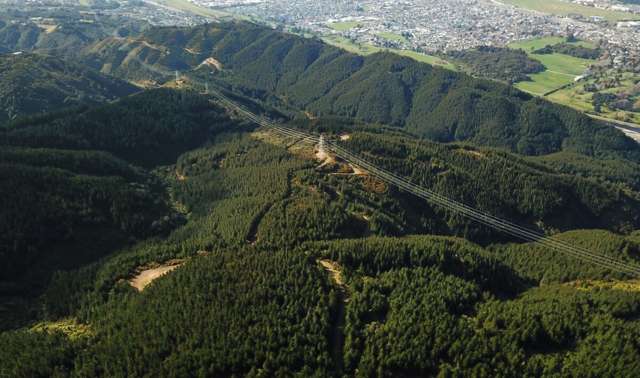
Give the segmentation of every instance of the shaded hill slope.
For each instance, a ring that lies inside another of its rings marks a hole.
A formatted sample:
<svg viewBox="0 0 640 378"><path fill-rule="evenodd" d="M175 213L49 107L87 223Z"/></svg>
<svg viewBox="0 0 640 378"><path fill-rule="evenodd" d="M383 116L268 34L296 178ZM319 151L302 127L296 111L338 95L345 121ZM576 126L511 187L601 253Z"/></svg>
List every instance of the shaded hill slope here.
<svg viewBox="0 0 640 378"><path fill-rule="evenodd" d="M0 55L0 114L0 123L23 116L58 111L63 108L72 106L96 104L116 99L139 91L136 87L119 79L106 76L77 64L50 56L31 54L21 54L19 55Z"/></svg>
<svg viewBox="0 0 640 378"><path fill-rule="evenodd" d="M87 264L137 240L162 235L181 223L182 219L171 206L165 183L150 171L159 165L174 162L178 155L201 144L230 127L241 127L241 123L227 118L224 110L191 93L178 93L168 90L156 90L129 97L109 105L28 119L10 124L9 129L0 129L0 192L4 202L0 217L0 297L18 295L22 300L39 291L55 269L69 269ZM4 320L5 309L0 305L0 315Z"/></svg>

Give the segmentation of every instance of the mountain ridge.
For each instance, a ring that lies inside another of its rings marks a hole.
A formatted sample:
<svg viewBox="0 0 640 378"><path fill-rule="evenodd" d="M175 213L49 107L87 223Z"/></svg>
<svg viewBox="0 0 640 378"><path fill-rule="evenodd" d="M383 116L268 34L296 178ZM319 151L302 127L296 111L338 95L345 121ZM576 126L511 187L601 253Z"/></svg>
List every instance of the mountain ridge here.
<svg viewBox="0 0 640 378"><path fill-rule="evenodd" d="M9 121L19 117L58 111L66 107L97 104L114 100L137 92L139 89L122 80L104 75L76 64L53 56L27 53L0 55L0 70L3 74L0 79L0 123Z"/></svg>
<svg viewBox="0 0 640 378"><path fill-rule="evenodd" d="M88 47L83 55L87 60L120 77L131 80L171 80L173 71L193 70L210 57L221 63L223 69L200 73L200 78L228 86L241 93L271 101L275 99L281 103L318 116L335 115L355 118L365 122L392 125L440 142L467 141L477 144L505 148L524 155L543 155L560 151L572 151L591 156L615 156L640 161L640 146L615 129L568 108L552 104L500 83L471 77L465 74L449 71L385 52L363 57L349 53L315 39L306 39L261 26L244 22L225 22L189 28L151 28L135 38L135 43L111 41L105 49ZM138 59L135 51L146 43L165 47L163 54L143 48ZM128 56L132 66L120 64L123 56Z"/></svg>

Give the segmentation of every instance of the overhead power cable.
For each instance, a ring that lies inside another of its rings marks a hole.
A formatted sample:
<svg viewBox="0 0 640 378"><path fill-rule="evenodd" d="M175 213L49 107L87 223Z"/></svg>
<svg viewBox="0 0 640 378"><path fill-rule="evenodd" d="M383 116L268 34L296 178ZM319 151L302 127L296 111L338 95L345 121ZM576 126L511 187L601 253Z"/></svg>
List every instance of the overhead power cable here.
<svg viewBox="0 0 640 378"><path fill-rule="evenodd" d="M596 253L585 248L575 246L566 241L547 236L537 231L526 228L511 222L481 211L461 202L452 199L416 184L407 179L387 170L381 168L339 145L335 142L322 139L320 135L277 125L265 118L257 115L239 105L220 92L213 90L213 94L222 102L255 123L265 128L270 129L286 137L296 138L303 142L318 144L322 140L322 147L328 149L340 158L365 170L371 175L389 184L397 187L442 208L466 217L476 222L524 241L536 243L549 249L569 255L590 263L618 272L640 277L640 267L608 256Z"/></svg>

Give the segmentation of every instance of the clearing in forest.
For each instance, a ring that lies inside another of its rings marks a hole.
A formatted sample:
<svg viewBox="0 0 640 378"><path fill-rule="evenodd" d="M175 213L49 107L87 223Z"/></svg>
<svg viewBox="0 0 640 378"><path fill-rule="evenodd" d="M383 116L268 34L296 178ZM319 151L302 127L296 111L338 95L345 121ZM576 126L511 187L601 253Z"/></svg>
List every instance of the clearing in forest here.
<svg viewBox="0 0 640 378"><path fill-rule="evenodd" d="M133 278L129 280L130 285L137 289L139 291L141 291L153 281L158 278L172 271L177 268L185 262L182 260L171 260L166 263L162 265L154 267L144 268L138 268L138 273Z"/></svg>

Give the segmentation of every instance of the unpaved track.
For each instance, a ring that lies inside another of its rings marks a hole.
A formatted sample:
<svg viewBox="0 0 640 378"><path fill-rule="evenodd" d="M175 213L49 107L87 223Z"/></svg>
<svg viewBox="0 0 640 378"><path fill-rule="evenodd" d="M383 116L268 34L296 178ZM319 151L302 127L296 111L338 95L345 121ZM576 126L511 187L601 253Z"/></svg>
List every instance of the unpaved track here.
<svg viewBox="0 0 640 378"><path fill-rule="evenodd" d="M331 353L335 368L338 376L341 376L343 371L344 351L344 328L346 304L348 300L347 288L344 282L340 268L338 264L330 260L323 259L318 261L325 271L327 271L332 281L336 288L338 303L332 318L332 327L330 339Z"/></svg>

